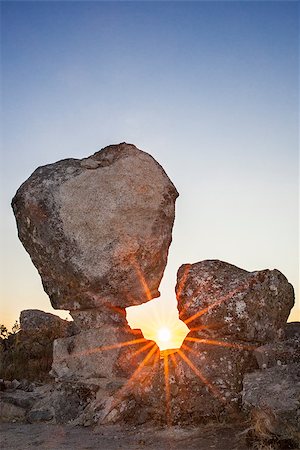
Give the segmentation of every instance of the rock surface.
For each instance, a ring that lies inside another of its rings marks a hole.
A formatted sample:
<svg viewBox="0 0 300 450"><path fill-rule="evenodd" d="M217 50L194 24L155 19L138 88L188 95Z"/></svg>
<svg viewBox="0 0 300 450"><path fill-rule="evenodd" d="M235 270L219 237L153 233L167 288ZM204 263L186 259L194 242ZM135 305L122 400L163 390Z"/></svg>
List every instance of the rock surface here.
<svg viewBox="0 0 300 450"><path fill-rule="evenodd" d="M300 369L299 363L293 363L282 366L277 366L245 375L243 383L243 406L246 411L256 417L257 423L256 429L265 428L264 435L260 436L258 432L257 438L276 437L279 439L285 439L300 443ZM296 448L288 446L283 448Z"/></svg>
<svg viewBox="0 0 300 450"><path fill-rule="evenodd" d="M23 332L28 333L37 333L50 330L57 330L61 334L68 334L71 327L72 327L72 323L62 319L59 317L50 313L35 309L29 309L21 311L20 316L20 327Z"/></svg>
<svg viewBox="0 0 300 450"><path fill-rule="evenodd" d="M174 353L162 352L163 359L157 360L153 357L152 363L142 368L127 394L126 398L127 402L121 403L115 414L115 420L125 420L134 423L145 416L147 421L151 419L162 424L197 424L213 419L227 419L238 411L241 400L242 381L245 373L257 367L250 347L238 342L233 343L228 340L208 340L198 333L191 333L186 338L182 347L179 351Z"/></svg>
<svg viewBox="0 0 300 450"><path fill-rule="evenodd" d="M116 377L121 376L129 376L134 371L138 364L139 358L135 357L135 353L148 341L144 339L142 333L132 330L128 327L124 329L107 325L99 329L94 329L84 330L73 336L55 340L53 348L53 362L51 371L51 375L55 377L57 381L76 381L83 382L92 381L101 385L105 385L110 382Z"/></svg>
<svg viewBox="0 0 300 450"><path fill-rule="evenodd" d="M79 310L71 311L70 313L74 321L75 327L79 330L101 328L106 325L117 326L121 328L125 328L129 326L126 319L126 313L125 309L121 308L113 308L108 306L106 307L89 309L87 310Z"/></svg>
<svg viewBox="0 0 300 450"><path fill-rule="evenodd" d="M284 328L283 337L285 339L300 339L300 322L288 322Z"/></svg>
<svg viewBox="0 0 300 450"><path fill-rule="evenodd" d="M71 310L97 308L107 304L122 307L137 305L159 296L158 288L166 265L174 218L175 203L178 193L161 166L148 154L138 149L133 145L124 143L109 146L89 157L81 160L75 159L67 159L38 168L18 190L12 202L20 239L41 276L44 288L49 297L54 308Z"/></svg>
<svg viewBox="0 0 300 450"><path fill-rule="evenodd" d="M298 362L300 365L300 340L294 340L290 339L282 342L276 342L267 344L256 349L254 352L259 367L264 369L278 365L280 366L289 363L294 362Z"/></svg>
<svg viewBox="0 0 300 450"><path fill-rule="evenodd" d="M186 264L180 267L177 277L176 293L178 302L179 317L192 329L201 327L214 329L219 336L231 336L237 339L245 341L266 343L278 338L282 333L291 309L294 304L294 290L282 273L277 270L266 270L251 272L246 271L228 263L217 260L206 260L195 264Z"/></svg>

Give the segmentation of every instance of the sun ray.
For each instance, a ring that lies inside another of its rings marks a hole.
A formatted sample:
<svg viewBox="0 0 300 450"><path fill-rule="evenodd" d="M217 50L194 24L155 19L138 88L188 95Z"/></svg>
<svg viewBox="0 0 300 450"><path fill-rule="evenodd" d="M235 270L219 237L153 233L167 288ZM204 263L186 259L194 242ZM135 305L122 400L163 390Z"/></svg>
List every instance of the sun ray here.
<svg viewBox="0 0 300 450"><path fill-rule="evenodd" d="M171 353L170 355L172 362L174 366L174 368L176 368L178 363L177 362L176 357L174 353Z"/></svg>
<svg viewBox="0 0 300 450"><path fill-rule="evenodd" d="M246 287L248 286L248 283L243 284L237 288L230 291L223 296L218 300L199 311L192 316L187 319L182 321L187 324L206 313L210 310L236 295L236 294L244 292ZM202 288L201 285L193 295L194 299L196 297ZM187 303L180 313L181 318L186 309L188 305Z"/></svg>
<svg viewBox="0 0 300 450"><path fill-rule="evenodd" d="M172 422L171 420L170 395L169 375L168 355L164 355L164 371L165 387L166 407L166 418L167 426L170 427Z"/></svg>
<svg viewBox="0 0 300 450"><path fill-rule="evenodd" d="M186 336L186 340L193 342L201 343L205 344L214 345L239 349L246 350L253 350L258 346L249 345L239 344L223 341L221 341L213 339L202 339L188 336L187 338Z"/></svg>
<svg viewBox="0 0 300 450"><path fill-rule="evenodd" d="M182 348L195 355L195 356L199 356L199 352L198 352L194 349L190 347L184 343L183 343L181 347Z"/></svg>
<svg viewBox="0 0 300 450"><path fill-rule="evenodd" d="M132 265L133 265L135 269L139 280L143 288L146 295L147 300L151 300L153 297L150 290L143 273L134 256L132 256L131 259Z"/></svg>
<svg viewBox="0 0 300 450"><path fill-rule="evenodd" d="M217 330L221 327L220 326L219 324L206 324L208 325L203 325L196 327L189 328L190 333L191 332L194 331Z"/></svg>
<svg viewBox="0 0 300 450"><path fill-rule="evenodd" d="M91 348L93 349L86 350L82 352L75 352L70 355L70 357L74 357L91 355L95 353L110 350L124 347L138 344L143 343L147 341L147 339L143 338L138 338L140 339L136 339L129 341L121 342L114 344L106 346L102 346Z"/></svg>
<svg viewBox="0 0 300 450"><path fill-rule="evenodd" d="M182 359L186 362L193 371L205 385L209 388L212 393L221 403L225 402L223 398L217 388L211 384L208 380L201 372L192 362L184 353L183 351L179 349L178 353Z"/></svg>
<svg viewBox="0 0 300 450"><path fill-rule="evenodd" d="M132 357L134 357L143 352L147 350L148 348L153 346L154 344L155 346L155 342L151 341L152 342L149 342L139 349L132 353Z"/></svg>
<svg viewBox="0 0 300 450"><path fill-rule="evenodd" d="M240 288L229 292L218 300L199 311L192 316L185 320L184 321L185 324L187 324L193 321L197 318L200 317L205 314L209 311L217 306L218 306L227 300L231 298L232 298L233 295L237 295L235 294L242 291L242 289Z"/></svg>
<svg viewBox="0 0 300 450"><path fill-rule="evenodd" d="M115 399L105 416L102 420L104 420L111 411L122 402L123 398L127 395L130 388L134 380L140 372L147 362L149 362L153 355L157 352L159 353L158 347L155 345L148 353L143 360L124 385L118 392L115 397ZM154 358L153 366L152 367L156 364L159 359L160 358ZM152 370L152 375L154 372L154 370Z"/></svg>

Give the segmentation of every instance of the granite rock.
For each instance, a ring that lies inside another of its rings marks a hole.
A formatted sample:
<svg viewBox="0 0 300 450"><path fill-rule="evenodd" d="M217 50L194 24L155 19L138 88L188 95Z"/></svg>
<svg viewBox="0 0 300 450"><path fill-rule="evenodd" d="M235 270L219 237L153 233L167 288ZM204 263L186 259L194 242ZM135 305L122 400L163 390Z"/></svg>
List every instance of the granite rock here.
<svg viewBox="0 0 300 450"><path fill-rule="evenodd" d="M12 201L12 206L16 219L19 237L41 276L44 288L49 297L54 308L70 310L100 308L105 304L123 308L132 305L137 305L159 296L158 288L166 265L175 213L175 203L178 193L161 166L148 154L129 144L123 143L109 146L84 159L66 159L55 163L40 167L21 185Z"/></svg>

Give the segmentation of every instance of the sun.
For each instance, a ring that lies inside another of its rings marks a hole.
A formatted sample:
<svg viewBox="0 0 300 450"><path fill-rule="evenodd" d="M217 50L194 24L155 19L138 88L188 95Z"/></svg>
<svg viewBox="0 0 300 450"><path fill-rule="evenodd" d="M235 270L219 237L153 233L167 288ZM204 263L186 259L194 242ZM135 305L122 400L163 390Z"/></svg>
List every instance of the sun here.
<svg viewBox="0 0 300 450"><path fill-rule="evenodd" d="M144 304L138 306L134 306L126 308L126 318L130 327L133 329L140 329L142 332L145 339L155 342L161 351L180 348L189 330L186 324L179 319L176 304L170 306L170 301L164 300L160 297L159 299L154 299Z"/></svg>
<svg viewBox="0 0 300 450"><path fill-rule="evenodd" d="M171 340L171 335L172 337L171 331L168 327L164 326L164 327L159 328L157 332L157 340L161 349L162 345L163 346L165 347L167 343Z"/></svg>

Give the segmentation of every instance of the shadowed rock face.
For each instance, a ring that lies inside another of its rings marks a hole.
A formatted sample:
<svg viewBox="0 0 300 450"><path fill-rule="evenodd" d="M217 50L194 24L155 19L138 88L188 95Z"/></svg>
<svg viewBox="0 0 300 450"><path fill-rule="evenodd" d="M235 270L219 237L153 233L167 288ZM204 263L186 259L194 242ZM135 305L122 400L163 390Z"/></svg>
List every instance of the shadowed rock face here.
<svg viewBox="0 0 300 450"><path fill-rule="evenodd" d="M19 238L30 255L41 276L44 288L49 297L54 308L71 310L97 308L107 305L123 307L140 304L160 295L158 289L165 268L174 219L175 202L178 193L162 168L151 156L132 145L123 144L109 146L85 159L67 159L38 168L19 189L13 199L12 204L17 223Z"/></svg>
<svg viewBox="0 0 300 450"><path fill-rule="evenodd" d="M180 267L177 277L176 293L180 318L185 321L190 329L196 328L204 330L208 328L214 330L220 336L230 336L245 341L266 343L279 337L285 325L291 309L294 304L294 290L282 273L277 270L266 270L249 272L227 263L217 260L207 260L193 264L186 264Z"/></svg>

